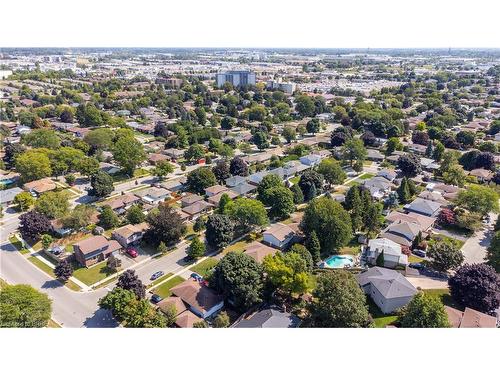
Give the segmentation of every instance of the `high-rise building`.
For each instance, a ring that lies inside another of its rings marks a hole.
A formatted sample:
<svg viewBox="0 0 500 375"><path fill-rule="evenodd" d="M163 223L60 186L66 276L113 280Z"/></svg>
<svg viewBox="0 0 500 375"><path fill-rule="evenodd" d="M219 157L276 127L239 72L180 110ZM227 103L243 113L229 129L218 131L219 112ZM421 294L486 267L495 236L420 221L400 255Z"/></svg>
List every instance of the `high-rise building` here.
<svg viewBox="0 0 500 375"><path fill-rule="evenodd" d="M235 87L245 86L250 85L255 85L256 81L256 77L254 72L246 71L229 71L225 72L217 73L216 78L216 84L218 88L221 88L226 82L230 82Z"/></svg>

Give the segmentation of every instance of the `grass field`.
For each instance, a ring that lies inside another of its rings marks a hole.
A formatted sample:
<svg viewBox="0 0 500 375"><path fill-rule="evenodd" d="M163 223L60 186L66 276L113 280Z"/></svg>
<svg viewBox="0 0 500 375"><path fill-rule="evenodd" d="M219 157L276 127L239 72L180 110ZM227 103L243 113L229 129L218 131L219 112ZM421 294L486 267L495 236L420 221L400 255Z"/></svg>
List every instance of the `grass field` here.
<svg viewBox="0 0 500 375"><path fill-rule="evenodd" d="M170 289L184 281L184 279L179 276L176 276L162 284L153 290L153 294L154 293L162 297L162 298L166 298L170 296L171 294Z"/></svg>
<svg viewBox="0 0 500 375"><path fill-rule="evenodd" d="M212 268L219 262L217 259L213 258L208 258L196 265L191 267L190 270L199 274L204 277L205 277Z"/></svg>
<svg viewBox="0 0 500 375"><path fill-rule="evenodd" d="M463 241L449 237L446 236L441 234L434 234L428 242L429 246L431 246L435 243L439 241L443 241L459 249L464 245L464 241Z"/></svg>
<svg viewBox="0 0 500 375"><path fill-rule="evenodd" d="M87 285L92 285L115 273L107 267L107 262L102 262L98 264L89 268L82 267L78 268L75 267L75 271L72 275Z"/></svg>
<svg viewBox="0 0 500 375"><path fill-rule="evenodd" d="M28 259L29 261L41 270L46 273L50 276L56 279L56 277L52 268L37 257L31 255ZM82 289L76 284L70 280L69 280L64 284L70 289L75 291L79 291Z"/></svg>

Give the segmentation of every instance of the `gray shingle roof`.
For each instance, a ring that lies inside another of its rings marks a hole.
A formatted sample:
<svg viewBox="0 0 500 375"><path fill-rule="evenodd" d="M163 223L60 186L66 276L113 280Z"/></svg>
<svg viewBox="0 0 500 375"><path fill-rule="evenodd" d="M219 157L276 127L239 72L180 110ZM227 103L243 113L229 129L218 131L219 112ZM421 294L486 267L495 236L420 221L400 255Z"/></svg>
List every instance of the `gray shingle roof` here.
<svg viewBox="0 0 500 375"><path fill-rule="evenodd" d="M378 290L382 296L387 299L392 298L406 297L415 295L417 292L416 288L402 275L396 271L379 267L373 267L367 271L357 275L356 277L360 286L364 286L370 284Z"/></svg>

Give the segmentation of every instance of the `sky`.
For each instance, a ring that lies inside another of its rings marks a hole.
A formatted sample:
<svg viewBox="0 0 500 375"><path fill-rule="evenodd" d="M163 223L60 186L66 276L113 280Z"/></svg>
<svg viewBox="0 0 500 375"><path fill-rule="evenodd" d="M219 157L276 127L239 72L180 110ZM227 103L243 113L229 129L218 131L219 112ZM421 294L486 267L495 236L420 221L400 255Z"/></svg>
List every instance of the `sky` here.
<svg viewBox="0 0 500 375"><path fill-rule="evenodd" d="M0 6L0 47L244 47L350 48L500 48L500 0L300 0L128 0L6 0Z"/></svg>

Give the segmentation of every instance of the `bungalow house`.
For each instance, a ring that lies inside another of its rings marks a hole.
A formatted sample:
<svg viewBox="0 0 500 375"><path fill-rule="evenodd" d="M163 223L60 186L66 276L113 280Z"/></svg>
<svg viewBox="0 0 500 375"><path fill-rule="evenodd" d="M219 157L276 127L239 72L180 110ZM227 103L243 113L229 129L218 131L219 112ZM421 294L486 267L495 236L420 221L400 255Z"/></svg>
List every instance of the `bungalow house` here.
<svg viewBox="0 0 500 375"><path fill-rule="evenodd" d="M281 310L274 306L261 310L245 318L240 320L231 326L234 328L295 328L299 327L301 320L296 316L290 313Z"/></svg>
<svg viewBox="0 0 500 375"><path fill-rule="evenodd" d="M296 233L292 228L287 225L280 223L275 223L270 226L263 234L263 242L270 244L270 245L280 249L284 249L292 240L295 237Z"/></svg>
<svg viewBox="0 0 500 375"><path fill-rule="evenodd" d="M231 187L229 188L234 187L239 185L245 183L247 178L245 177L240 176L236 175L237 176L233 176L225 180L226 186Z"/></svg>
<svg viewBox="0 0 500 375"><path fill-rule="evenodd" d="M118 214L122 214L128 210L132 205L139 203L141 199L135 195L131 194L124 194L113 199L106 203L113 209L114 212Z"/></svg>
<svg viewBox="0 0 500 375"><path fill-rule="evenodd" d="M169 160L169 157L163 154L157 153L153 153L148 156L148 161L151 165L155 165L159 162L161 161L165 161Z"/></svg>
<svg viewBox="0 0 500 375"><path fill-rule="evenodd" d="M447 205L448 201L443 197L441 193L437 192L432 192L427 190L423 190L418 196L420 198L438 203L442 205Z"/></svg>
<svg viewBox="0 0 500 375"><path fill-rule="evenodd" d="M182 208L183 212L188 215L189 220L194 220L202 214L209 211L213 208L213 205L203 200L194 203L188 206Z"/></svg>
<svg viewBox="0 0 500 375"><path fill-rule="evenodd" d="M496 317L488 315L470 308L466 307L464 312L448 306L445 306L446 314L447 312L449 322L453 328L496 328L498 323Z"/></svg>
<svg viewBox="0 0 500 375"><path fill-rule="evenodd" d="M183 177L178 179L166 181L159 184L159 186L167 189L173 192L177 192L181 191L184 187L184 185L186 182L186 177Z"/></svg>
<svg viewBox="0 0 500 375"><path fill-rule="evenodd" d="M248 183L244 183L231 188L231 191L237 194L237 196L249 196L253 194L257 189L258 188L254 185Z"/></svg>
<svg viewBox="0 0 500 375"><path fill-rule="evenodd" d="M111 175L118 173L120 170L120 168L119 167L109 163L104 162L100 162L99 165L99 169L102 171Z"/></svg>
<svg viewBox="0 0 500 375"><path fill-rule="evenodd" d="M378 150L374 149L367 149L367 159L373 161L380 161L384 160L385 156Z"/></svg>
<svg viewBox="0 0 500 375"><path fill-rule="evenodd" d="M70 228L65 227L62 220L60 219L54 219L50 221L51 225L51 229L57 236L62 237L69 235L73 230Z"/></svg>
<svg viewBox="0 0 500 375"><path fill-rule="evenodd" d="M228 189L227 187L220 185L215 185L205 189L205 193L207 197L211 197L223 192L227 191Z"/></svg>
<svg viewBox="0 0 500 375"><path fill-rule="evenodd" d="M415 223L409 222L402 222L398 221L400 222L395 222L389 225L385 230L381 232L380 237L389 239L403 246L411 247L414 239L422 230L421 226Z"/></svg>
<svg viewBox="0 0 500 375"><path fill-rule="evenodd" d="M46 178L42 179L30 182L24 184L23 187L26 191L39 195L45 192L51 191L56 189L57 185L49 178Z"/></svg>
<svg viewBox="0 0 500 375"><path fill-rule="evenodd" d="M371 195L376 199L380 199L387 195L391 190L391 189L395 185L383 177L373 177L362 182L363 187L369 190Z"/></svg>
<svg viewBox="0 0 500 375"><path fill-rule="evenodd" d="M171 159L176 160L182 158L184 155L185 150L171 148L170 149L166 149L164 152L164 154L170 157Z"/></svg>
<svg viewBox="0 0 500 375"><path fill-rule="evenodd" d="M369 241L366 251L366 258L368 263L375 265L379 256L383 254L384 263L384 267L393 268L400 266L406 266L408 263L408 259L407 255L403 254L401 245L396 243L390 239L384 238L377 238Z"/></svg>
<svg viewBox="0 0 500 375"><path fill-rule="evenodd" d="M303 156L299 159L302 164L309 166L313 166L318 165L321 161L322 158L318 155L311 154L309 155Z"/></svg>
<svg viewBox="0 0 500 375"><path fill-rule="evenodd" d="M382 177L389 181L389 182L393 182L397 176L396 172L392 170L388 169L382 169L384 170L380 170L377 174L377 177Z"/></svg>
<svg viewBox="0 0 500 375"><path fill-rule="evenodd" d="M253 258L256 262L261 263L262 263L263 259L268 255L275 255L278 250L272 247L270 247L260 242L256 241L255 241L245 247L244 252L247 256L248 255Z"/></svg>
<svg viewBox="0 0 500 375"><path fill-rule="evenodd" d="M433 217L437 216L441 208L442 204L438 203L439 202L432 201L425 199L420 198L416 198L414 201L409 204L403 207L409 212L415 212L426 216Z"/></svg>
<svg viewBox="0 0 500 375"><path fill-rule="evenodd" d="M227 196L231 199L238 197L238 194L232 190L225 190L227 191L223 191L213 196L211 196L208 198L207 199L208 202L213 205L216 206L219 204L220 200L224 194L229 195Z"/></svg>
<svg viewBox="0 0 500 375"><path fill-rule="evenodd" d="M203 320L194 314L189 310L187 305L183 302L181 298L175 296L171 296L160 301L157 305L160 311L167 314L169 310L173 308L177 314L175 324L176 327L183 328L192 328L194 324Z"/></svg>
<svg viewBox="0 0 500 375"><path fill-rule="evenodd" d="M433 172L441 167L441 166L432 159L422 157L421 159L420 157L420 163L424 171L425 170L426 171Z"/></svg>
<svg viewBox="0 0 500 375"><path fill-rule="evenodd" d="M414 143L408 145L408 150L413 153L421 154L424 155L427 149L427 146L422 145Z"/></svg>
<svg viewBox="0 0 500 375"><path fill-rule="evenodd" d="M393 211L386 216L386 222L390 224L395 223L402 222L406 222L413 223L419 225L422 231L426 232L430 231L436 220L436 218L418 214L413 212L405 213L400 212L396 211Z"/></svg>
<svg viewBox="0 0 500 375"><path fill-rule="evenodd" d="M444 198L448 200L452 200L456 198L460 189L457 186L445 184L428 184L426 188L428 190L441 193Z"/></svg>
<svg viewBox="0 0 500 375"><path fill-rule="evenodd" d="M74 254L77 261L83 266L88 267L96 263L103 261L112 254L120 250L121 248L120 244L115 240L109 240L101 235L96 235L83 240L73 245Z"/></svg>
<svg viewBox="0 0 500 375"><path fill-rule="evenodd" d="M295 172L295 174L299 174L304 171L311 168L310 166L304 164L299 161L295 160L291 160L291 161L286 162L283 167L283 168L288 169L293 169Z"/></svg>
<svg viewBox="0 0 500 375"><path fill-rule="evenodd" d="M180 200L181 204L181 207L186 207L191 205L197 202L202 201L205 199L201 196L196 194L187 194Z"/></svg>
<svg viewBox="0 0 500 375"><path fill-rule="evenodd" d="M125 248L135 243L139 242L142 238L146 229L149 227L147 223L141 223L136 225L130 224L126 225L117 229L112 232L112 238L116 240Z"/></svg>
<svg viewBox="0 0 500 375"><path fill-rule="evenodd" d="M402 275L396 271L378 267L373 267L362 273L356 275L358 283L365 293L370 296L373 301L380 309L383 313L387 314L403 307L408 304L417 292L416 288Z"/></svg>
<svg viewBox="0 0 500 375"><path fill-rule="evenodd" d="M13 201L16 195L24 191L22 189L18 187L13 187L15 188L5 189L7 190L2 190L0 194L0 204L3 205L10 205Z"/></svg>
<svg viewBox="0 0 500 375"><path fill-rule="evenodd" d="M493 176L493 172L489 170L487 170L483 168L477 168L479 169L474 169L469 172L469 175L477 178L478 181L483 182L487 182L491 180Z"/></svg>
<svg viewBox="0 0 500 375"><path fill-rule="evenodd" d="M211 289L203 284L193 280L188 280L170 289L172 295L179 297L188 307L190 311L199 317L205 319L213 315L222 309L224 305L224 301L222 296L217 294Z"/></svg>
<svg viewBox="0 0 500 375"><path fill-rule="evenodd" d="M164 188L158 187L151 187L146 189L135 192L135 195L139 196L145 203L155 205L161 202L170 197L171 193L170 191Z"/></svg>
<svg viewBox="0 0 500 375"><path fill-rule="evenodd" d="M246 180L251 184L258 186L262 180L265 176L269 174L269 171L261 171L252 174L248 176Z"/></svg>

